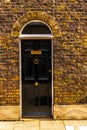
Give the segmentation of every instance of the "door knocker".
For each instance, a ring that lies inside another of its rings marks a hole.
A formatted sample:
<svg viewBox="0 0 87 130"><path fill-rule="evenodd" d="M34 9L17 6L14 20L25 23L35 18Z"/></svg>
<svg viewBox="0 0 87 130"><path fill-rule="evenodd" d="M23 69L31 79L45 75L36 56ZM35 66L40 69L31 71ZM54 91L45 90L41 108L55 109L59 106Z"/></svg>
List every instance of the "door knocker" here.
<svg viewBox="0 0 87 130"><path fill-rule="evenodd" d="M39 60L37 59L35 59L34 62L34 64L39 64Z"/></svg>

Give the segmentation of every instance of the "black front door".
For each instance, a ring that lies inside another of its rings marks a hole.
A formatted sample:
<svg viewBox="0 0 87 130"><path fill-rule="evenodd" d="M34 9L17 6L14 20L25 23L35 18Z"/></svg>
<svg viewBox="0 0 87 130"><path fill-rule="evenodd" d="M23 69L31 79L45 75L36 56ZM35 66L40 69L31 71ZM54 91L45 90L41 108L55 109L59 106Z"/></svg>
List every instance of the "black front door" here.
<svg viewBox="0 0 87 130"><path fill-rule="evenodd" d="M21 61L22 67L21 66L22 70L21 70L22 72L22 116L25 117L44 117L51 116L51 77L52 79L51 72L51 40L22 40L21 43L21 53L22 57Z"/></svg>

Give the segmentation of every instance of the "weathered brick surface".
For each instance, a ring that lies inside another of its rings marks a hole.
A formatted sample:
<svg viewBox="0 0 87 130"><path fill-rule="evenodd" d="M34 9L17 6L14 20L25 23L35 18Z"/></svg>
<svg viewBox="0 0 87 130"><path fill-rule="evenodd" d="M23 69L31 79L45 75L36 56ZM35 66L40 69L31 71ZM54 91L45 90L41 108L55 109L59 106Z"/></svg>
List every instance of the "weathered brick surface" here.
<svg viewBox="0 0 87 130"><path fill-rule="evenodd" d="M54 38L53 48L54 50L53 61L54 67L53 65L54 73L54 104L62 105L73 104L86 104L87 102L87 1L85 0L31 0L33 1L27 0L12 0L12 3L0 2L0 105L19 105L20 101L20 75L19 71L20 65L19 50L20 52L19 44L19 40L18 35L19 37L20 30L24 24L25 23L29 21L37 18L38 19L44 21L48 23L52 29L53 33L55 37ZM48 15L51 16L51 20L47 19L46 20L46 15L44 19L43 11L47 14L47 18L48 18ZM52 18L59 24L54 27L52 22ZM33 16L35 12L41 13L39 14L41 15ZM20 23L23 22L24 20L24 23ZM29 13L29 15L26 14ZM23 18L22 20L20 19Z"/></svg>
<svg viewBox="0 0 87 130"><path fill-rule="evenodd" d="M55 15L59 25L60 25L62 34L62 36L59 40L58 38L59 44L57 44L57 40L54 46L56 53L54 53L55 58L54 59L54 74L55 78L54 82L55 90L54 88L55 98L55 103L63 104L80 104L87 103L87 97L86 99L87 91L86 93L87 85L87 66L86 62L87 58L87 18L87 1L69 0L71 1L65 1L64 3L56 1L57 2L56 5Z"/></svg>

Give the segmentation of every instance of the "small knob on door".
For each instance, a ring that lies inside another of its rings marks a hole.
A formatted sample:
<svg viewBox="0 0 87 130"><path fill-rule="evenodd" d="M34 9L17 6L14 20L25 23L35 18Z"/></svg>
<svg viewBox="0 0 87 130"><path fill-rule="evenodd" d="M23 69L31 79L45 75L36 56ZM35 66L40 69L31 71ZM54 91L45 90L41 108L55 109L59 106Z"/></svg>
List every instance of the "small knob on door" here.
<svg viewBox="0 0 87 130"><path fill-rule="evenodd" d="M48 71L51 72L51 70Z"/></svg>
<svg viewBox="0 0 87 130"><path fill-rule="evenodd" d="M34 85L37 87L39 85L38 81L37 83L36 81Z"/></svg>

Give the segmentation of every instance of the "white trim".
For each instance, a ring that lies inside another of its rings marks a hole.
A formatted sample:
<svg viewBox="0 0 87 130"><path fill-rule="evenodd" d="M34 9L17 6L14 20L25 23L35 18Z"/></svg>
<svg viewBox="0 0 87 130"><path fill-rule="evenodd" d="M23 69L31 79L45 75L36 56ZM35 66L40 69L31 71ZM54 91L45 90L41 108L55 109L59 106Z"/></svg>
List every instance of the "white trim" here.
<svg viewBox="0 0 87 130"><path fill-rule="evenodd" d="M19 45L19 49L20 53L19 51L20 61L20 68L19 66L20 70L20 118L22 118L22 74L21 67L22 69L21 64L21 56L22 58L21 51L21 41L20 39Z"/></svg>
<svg viewBox="0 0 87 130"><path fill-rule="evenodd" d="M52 61L51 59L52 72L52 76L51 74L52 78L51 84L52 82L51 87L52 93L51 91L52 99L52 104L51 108L52 106L52 110L51 113L53 118L54 109L53 111L53 101L54 97L53 99L54 95L53 82L54 81L53 78L53 38L51 41L51 50L52 48L51 53L51 57Z"/></svg>
<svg viewBox="0 0 87 130"><path fill-rule="evenodd" d="M30 35L24 34L22 34L18 37L21 39L53 39L55 37L51 34L34 34Z"/></svg>

